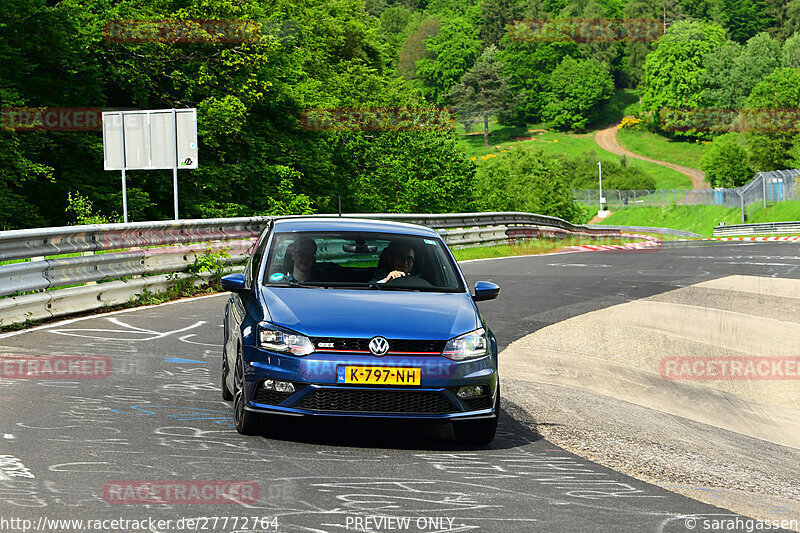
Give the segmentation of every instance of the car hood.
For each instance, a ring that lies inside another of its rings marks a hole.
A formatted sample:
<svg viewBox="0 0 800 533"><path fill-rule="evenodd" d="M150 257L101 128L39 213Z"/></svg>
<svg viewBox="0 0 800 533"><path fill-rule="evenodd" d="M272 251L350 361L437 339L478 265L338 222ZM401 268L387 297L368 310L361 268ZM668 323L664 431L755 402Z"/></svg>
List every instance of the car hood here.
<svg viewBox="0 0 800 533"><path fill-rule="evenodd" d="M369 338L377 335L397 339L448 339L480 327L480 320L471 297L468 293L448 293L364 290L287 288L262 288L262 296L267 308L265 315L267 320L312 337L336 337Z"/></svg>

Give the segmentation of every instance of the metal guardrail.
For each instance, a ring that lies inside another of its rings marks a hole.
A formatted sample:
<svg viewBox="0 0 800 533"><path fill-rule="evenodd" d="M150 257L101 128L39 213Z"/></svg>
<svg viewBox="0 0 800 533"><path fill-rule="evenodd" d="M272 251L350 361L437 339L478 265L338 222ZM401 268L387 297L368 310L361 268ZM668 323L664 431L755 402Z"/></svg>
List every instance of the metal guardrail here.
<svg viewBox="0 0 800 533"><path fill-rule="evenodd" d="M791 234L800 235L800 220L793 222L757 223L754 224L724 225L713 227L713 236L751 235L768 234Z"/></svg>
<svg viewBox="0 0 800 533"><path fill-rule="evenodd" d="M65 315L123 303L145 290L152 292L164 290L178 279L189 277L185 272L205 250L218 251L225 249L229 255L225 262L232 264L244 262L262 229L273 217L168 221L59 227L0 232L0 261L19 261L0 266L0 325ZM421 224L439 230L448 245L463 246L490 244L538 237L593 236L620 236L618 228L578 226L559 218L519 212L424 214L350 214L346 216ZM62 288L68 285L83 285L78 287Z"/></svg>

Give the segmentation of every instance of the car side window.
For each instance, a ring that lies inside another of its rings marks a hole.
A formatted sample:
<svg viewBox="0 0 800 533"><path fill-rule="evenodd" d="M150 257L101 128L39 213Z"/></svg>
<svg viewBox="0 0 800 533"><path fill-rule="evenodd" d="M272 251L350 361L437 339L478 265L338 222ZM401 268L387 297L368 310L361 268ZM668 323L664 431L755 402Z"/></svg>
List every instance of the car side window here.
<svg viewBox="0 0 800 533"><path fill-rule="evenodd" d="M257 279L259 267L268 239L269 231L265 231L261 236L255 247L253 254L251 256L245 272L247 285L252 287L253 280Z"/></svg>

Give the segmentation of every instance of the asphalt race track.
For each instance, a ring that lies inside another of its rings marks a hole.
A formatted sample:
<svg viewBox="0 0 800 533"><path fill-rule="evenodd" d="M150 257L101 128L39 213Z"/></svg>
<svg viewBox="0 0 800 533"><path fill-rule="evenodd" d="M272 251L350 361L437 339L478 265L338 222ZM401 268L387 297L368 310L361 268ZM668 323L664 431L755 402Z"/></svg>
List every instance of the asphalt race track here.
<svg viewBox="0 0 800 533"><path fill-rule="evenodd" d="M574 531L664 532L703 531L702 521L737 519L734 514L645 483L580 458L550 444L535 432L535 420L505 399L498 437L488 449L459 446L448 426L281 419L256 438L238 435L232 424L232 405L220 398L222 316L226 294L53 324L26 332L0 335L0 356L87 355L110 357L111 371L106 379L64 380L0 379L0 531L22 531L23 519L31 531L73 530L52 520L172 520L169 524L150 522L143 531ZM800 248L794 243L668 243L658 251L572 253L463 263L462 268L472 284L479 279L496 282L503 288L499 299L479 304L502 346L540 328L591 311L731 274L800 278ZM255 482L258 497L243 503L121 503L113 491L134 481L169 482L189 480ZM98 530L130 531L143 528L116 528L108 522ZM206 517L193 525L179 519Z"/></svg>

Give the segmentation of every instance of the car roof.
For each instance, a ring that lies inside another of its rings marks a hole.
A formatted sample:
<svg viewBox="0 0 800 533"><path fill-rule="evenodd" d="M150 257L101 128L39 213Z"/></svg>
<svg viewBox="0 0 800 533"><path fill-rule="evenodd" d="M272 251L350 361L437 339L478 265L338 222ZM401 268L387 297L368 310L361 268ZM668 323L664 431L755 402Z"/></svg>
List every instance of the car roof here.
<svg viewBox="0 0 800 533"><path fill-rule="evenodd" d="M356 232L361 231L390 233L420 236L440 236L435 230L424 226L383 220L342 217L288 217L276 219L273 225L273 232L321 232L352 231Z"/></svg>

